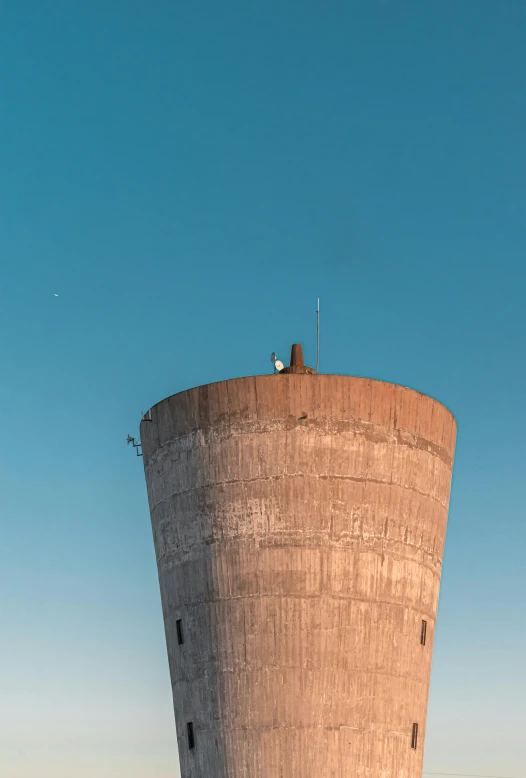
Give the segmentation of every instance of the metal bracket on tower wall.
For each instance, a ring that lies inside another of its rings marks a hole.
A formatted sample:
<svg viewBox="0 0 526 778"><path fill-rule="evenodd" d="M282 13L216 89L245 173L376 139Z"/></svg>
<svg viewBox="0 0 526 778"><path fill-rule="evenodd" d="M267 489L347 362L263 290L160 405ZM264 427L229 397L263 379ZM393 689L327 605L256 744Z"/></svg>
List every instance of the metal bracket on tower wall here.
<svg viewBox="0 0 526 778"><path fill-rule="evenodd" d="M140 441L136 441L134 437L133 437L129 435L127 437L127 444L132 443L134 448L136 449L136 452L137 456L143 456L142 452L139 452L139 448L143 447L142 446Z"/></svg>

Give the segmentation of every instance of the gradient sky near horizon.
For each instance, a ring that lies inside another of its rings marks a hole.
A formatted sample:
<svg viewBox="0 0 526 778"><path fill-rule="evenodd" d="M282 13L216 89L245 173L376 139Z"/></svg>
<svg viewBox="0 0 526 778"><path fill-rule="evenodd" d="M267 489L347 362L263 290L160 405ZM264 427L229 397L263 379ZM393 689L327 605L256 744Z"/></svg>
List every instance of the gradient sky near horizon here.
<svg viewBox="0 0 526 778"><path fill-rule="evenodd" d="M301 342L313 362L316 297L321 297L321 371L372 376L414 387L443 401L457 416L459 432L433 669L425 758L426 771L526 777L525 566L526 367L524 357L526 311L526 4L520 0L366 0L236 0L184 2L121 0L0 2L0 344L2 427L0 454L0 775L11 778L177 778L178 768L168 667L142 464L124 440L137 432L141 411L175 391L210 381L270 371L270 351L287 361L291 342Z"/></svg>

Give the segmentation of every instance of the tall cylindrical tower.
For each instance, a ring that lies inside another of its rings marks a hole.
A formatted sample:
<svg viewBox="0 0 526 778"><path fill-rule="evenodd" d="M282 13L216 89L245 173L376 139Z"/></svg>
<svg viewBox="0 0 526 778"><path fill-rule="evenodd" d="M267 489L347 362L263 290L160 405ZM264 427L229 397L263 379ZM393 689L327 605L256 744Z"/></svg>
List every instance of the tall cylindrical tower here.
<svg viewBox="0 0 526 778"><path fill-rule="evenodd" d="M151 421L142 421L141 435L172 682L182 778L417 778L421 776L429 680L456 432L454 417L441 403L408 388L364 378L317 374L303 365L301 350L296 348L292 365L279 374L242 378L203 386L176 394L151 408Z"/></svg>

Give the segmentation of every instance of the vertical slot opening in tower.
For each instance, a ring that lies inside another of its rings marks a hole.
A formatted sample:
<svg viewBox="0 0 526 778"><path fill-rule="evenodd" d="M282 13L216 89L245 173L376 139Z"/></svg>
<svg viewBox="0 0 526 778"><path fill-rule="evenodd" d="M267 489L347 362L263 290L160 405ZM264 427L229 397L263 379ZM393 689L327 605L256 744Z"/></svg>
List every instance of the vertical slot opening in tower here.
<svg viewBox="0 0 526 778"><path fill-rule="evenodd" d="M412 732L412 739L411 746L412 750L417 748L418 736L418 725L417 723L413 723Z"/></svg>
<svg viewBox="0 0 526 778"><path fill-rule="evenodd" d="M195 740L194 733L193 722L188 722L187 724L187 728L188 748L191 750L195 748Z"/></svg>
<svg viewBox="0 0 526 778"><path fill-rule="evenodd" d="M426 643L427 625L427 621L422 619L421 630L420 642L423 647Z"/></svg>
<svg viewBox="0 0 526 778"><path fill-rule="evenodd" d="M181 645L184 643L183 633L182 626L182 621L183 620L179 619L176 622L176 627L178 644Z"/></svg>

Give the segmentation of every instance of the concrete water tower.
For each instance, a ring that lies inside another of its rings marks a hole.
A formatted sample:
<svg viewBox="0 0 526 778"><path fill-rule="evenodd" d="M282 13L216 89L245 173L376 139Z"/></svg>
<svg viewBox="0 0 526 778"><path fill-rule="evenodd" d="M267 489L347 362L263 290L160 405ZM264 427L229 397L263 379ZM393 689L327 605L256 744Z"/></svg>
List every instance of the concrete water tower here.
<svg viewBox="0 0 526 778"><path fill-rule="evenodd" d="M171 396L151 408L151 420L141 422L141 436L172 683L182 778L417 778L421 777L429 681L456 433L454 417L443 405L423 394L401 386L357 377L318 374L303 364L301 347L293 346L291 365L278 374L241 378L202 386Z"/></svg>

